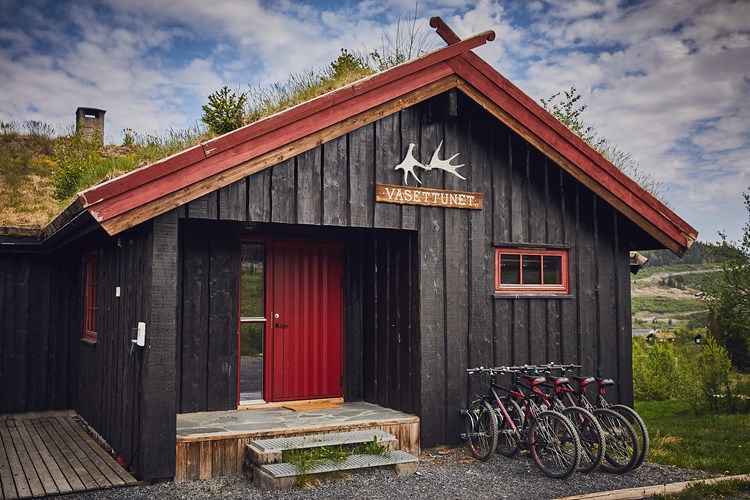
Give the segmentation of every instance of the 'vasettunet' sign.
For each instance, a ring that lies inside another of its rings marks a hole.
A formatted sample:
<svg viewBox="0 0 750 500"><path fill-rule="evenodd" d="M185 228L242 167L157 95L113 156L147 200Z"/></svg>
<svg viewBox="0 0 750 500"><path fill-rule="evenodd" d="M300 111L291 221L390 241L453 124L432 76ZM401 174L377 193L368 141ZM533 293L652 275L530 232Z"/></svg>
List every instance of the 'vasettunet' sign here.
<svg viewBox="0 0 750 500"><path fill-rule="evenodd" d="M389 203L444 207L470 209L482 209L483 203L483 197L482 193L463 192L422 188L414 188L401 186L377 184L376 187L376 201Z"/></svg>
<svg viewBox="0 0 750 500"><path fill-rule="evenodd" d="M416 173L417 168L421 169L426 173L435 170L439 170L453 175L462 180L466 180L457 170L465 165L455 165L450 162L458 156L458 152L447 159L440 159L440 153L443 143L442 140L433 154L429 163L423 164L414 157L415 144L411 142L403 160L394 169L404 171L404 186L376 184L376 201L389 203L482 210L483 198L482 193L454 191L413 187L407 186L410 174L418 184L422 183Z"/></svg>

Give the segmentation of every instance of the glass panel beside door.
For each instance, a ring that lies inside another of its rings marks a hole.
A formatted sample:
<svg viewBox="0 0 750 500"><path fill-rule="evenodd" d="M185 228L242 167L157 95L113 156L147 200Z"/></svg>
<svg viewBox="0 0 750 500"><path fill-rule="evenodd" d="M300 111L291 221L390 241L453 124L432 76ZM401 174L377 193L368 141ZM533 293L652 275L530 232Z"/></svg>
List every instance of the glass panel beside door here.
<svg viewBox="0 0 750 500"><path fill-rule="evenodd" d="M263 359L264 337L266 328L265 305L265 247L263 243L257 242L242 242L241 271L239 349L238 405L243 405L265 402L263 392Z"/></svg>

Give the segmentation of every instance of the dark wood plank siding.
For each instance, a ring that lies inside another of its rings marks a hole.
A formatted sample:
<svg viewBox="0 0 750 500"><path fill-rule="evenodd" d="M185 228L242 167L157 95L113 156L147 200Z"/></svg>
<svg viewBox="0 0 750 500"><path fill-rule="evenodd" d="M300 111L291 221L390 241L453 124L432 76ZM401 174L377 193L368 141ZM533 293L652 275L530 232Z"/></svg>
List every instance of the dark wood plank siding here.
<svg viewBox="0 0 750 500"><path fill-rule="evenodd" d="M225 223L218 224L205 221L184 221L181 226L181 273L183 277L178 288L178 301L182 303L182 314L177 323L177 345L181 347L176 353L176 375L180 382L180 390L176 396L178 413L231 409L236 407L237 399L238 341L237 343L240 245L240 235L235 224Z"/></svg>
<svg viewBox="0 0 750 500"><path fill-rule="evenodd" d="M629 292L626 261L629 242L638 237L630 223L550 160L459 92L453 108L446 94L401 111L238 182L236 186L191 202L182 217L273 224L275 235L317 226L375 229L334 236L345 242L347 282L345 355L347 396L404 408L410 406L422 416L423 445L456 441L460 424L456 409L480 388L461 373L468 366L556 361L582 363L587 371L621 377L621 395L630 395ZM495 246L559 246L569 250L570 293L564 297L494 296ZM460 153L454 162L467 165L459 170L466 182L441 171L417 171L425 187L483 192L485 208L480 212L374 203L374 183L402 184L403 172L393 170L413 143L416 158L426 163L442 140L441 159ZM200 311L208 305L204 278L183 274L189 261L198 266L212 256L210 242L191 247L206 235L183 235L182 321L197 322L202 333L208 326ZM190 350L208 341L194 337L192 326L181 325L181 373L180 410L208 407L209 375L186 375L194 364L214 366ZM389 387L393 369L400 378L406 369L417 385L406 392ZM409 349L394 347L396 340L409 333ZM244 192L246 207L236 207L230 200L241 200ZM331 237L322 228L310 237ZM392 312L395 300L402 301L399 313ZM189 300L202 304L188 313ZM394 273L408 268L408 279ZM409 251L400 246L399 240L409 241Z"/></svg>

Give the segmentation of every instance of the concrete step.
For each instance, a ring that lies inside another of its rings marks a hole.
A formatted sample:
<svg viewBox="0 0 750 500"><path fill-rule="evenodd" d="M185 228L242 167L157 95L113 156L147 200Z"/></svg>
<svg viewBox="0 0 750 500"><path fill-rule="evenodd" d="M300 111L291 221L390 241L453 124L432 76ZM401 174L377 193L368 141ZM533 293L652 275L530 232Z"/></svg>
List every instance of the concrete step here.
<svg viewBox="0 0 750 500"><path fill-rule="evenodd" d="M391 467L399 476L416 472L418 461L418 457L399 450L394 450L381 455L351 455L341 462L336 462L328 460L324 460L304 472L306 476L318 476L343 471L354 471L373 468ZM266 490L289 490L297 484L299 473L295 465L286 463L263 464L256 468L253 475L256 485Z"/></svg>
<svg viewBox="0 0 750 500"><path fill-rule="evenodd" d="M395 436L377 429L364 430L302 436L294 436L253 441L246 446L246 456L253 465L274 464L282 461L282 455L285 450L305 449L330 446L353 446L375 440L388 451L396 449L398 443Z"/></svg>

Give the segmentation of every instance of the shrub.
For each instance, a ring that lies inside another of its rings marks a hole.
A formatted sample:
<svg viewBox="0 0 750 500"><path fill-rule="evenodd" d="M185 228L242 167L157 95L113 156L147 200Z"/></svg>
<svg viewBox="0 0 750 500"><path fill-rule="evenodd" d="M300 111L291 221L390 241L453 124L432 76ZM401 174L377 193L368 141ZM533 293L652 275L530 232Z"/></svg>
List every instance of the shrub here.
<svg viewBox="0 0 750 500"><path fill-rule="evenodd" d="M224 85L224 87L208 96L208 104L202 106L203 113L202 120L208 127L211 132L220 135L230 132L242 126L245 106L247 99L247 93L241 93L237 94Z"/></svg>

